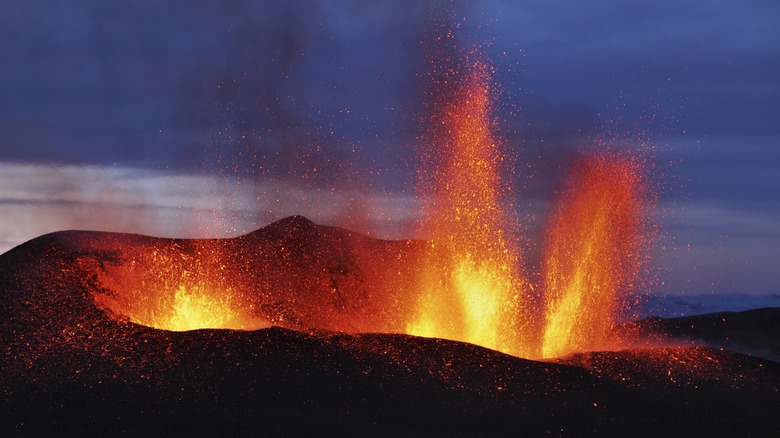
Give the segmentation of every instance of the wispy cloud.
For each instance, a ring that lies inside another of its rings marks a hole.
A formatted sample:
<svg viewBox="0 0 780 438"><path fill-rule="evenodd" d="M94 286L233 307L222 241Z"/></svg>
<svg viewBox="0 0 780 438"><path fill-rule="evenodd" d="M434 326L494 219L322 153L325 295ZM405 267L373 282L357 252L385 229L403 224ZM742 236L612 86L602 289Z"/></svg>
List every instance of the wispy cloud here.
<svg viewBox="0 0 780 438"><path fill-rule="evenodd" d="M66 229L83 229L138 233L171 237L222 237L245 233L292 214L302 214L322 224L351 227L382 238L411 237L419 212L419 203L415 197L407 194L366 194L358 191L311 188L273 180L228 180L206 175L171 174L144 169L100 166L52 166L0 163L0 208L3 212L3 226L0 230L0 253L41 234Z"/></svg>

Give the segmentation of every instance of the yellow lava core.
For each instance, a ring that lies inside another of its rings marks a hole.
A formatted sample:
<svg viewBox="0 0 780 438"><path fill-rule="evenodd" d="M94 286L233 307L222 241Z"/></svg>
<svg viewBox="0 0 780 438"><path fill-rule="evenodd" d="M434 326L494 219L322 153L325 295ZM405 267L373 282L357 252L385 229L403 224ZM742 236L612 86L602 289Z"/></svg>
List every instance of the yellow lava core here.
<svg viewBox="0 0 780 438"><path fill-rule="evenodd" d="M261 323L245 317L235 310L227 295L208 291L202 284L189 287L181 284L176 291L169 315L147 324L148 325L173 331L184 331L205 328L249 329L263 327Z"/></svg>
<svg viewBox="0 0 780 438"><path fill-rule="evenodd" d="M520 303L526 284L518 268L520 264L519 250L506 238L503 228L506 223L503 210L500 205L503 189L498 167L501 158L496 140L491 133L491 79L489 67L481 61L471 60L464 64L468 70L448 101L444 103L436 136L439 159L433 182L428 182L427 192L434 194L427 213L428 239L431 243L431 250L423 266L417 287L420 292L415 314L406 326L406 332L415 335L459 340L518 355L529 355L528 347L521 342L523 321Z"/></svg>
<svg viewBox="0 0 780 438"><path fill-rule="evenodd" d="M107 265L99 280L112 292L93 295L99 306L135 323L155 328L173 331L184 331L209 328L245 330L253 330L271 326L268 322L256 315L243 296L236 291L223 276L218 263L218 255L209 253L202 260L177 255L173 247L136 254L132 260L121 266L114 267Z"/></svg>
<svg viewBox="0 0 780 438"><path fill-rule="evenodd" d="M416 282L417 301L405 330L408 334L469 342L514 355L533 359L558 357L579 351L620 348L625 345L613 333L628 292L636 287L640 269L644 262L646 197L643 167L638 160L616 153L594 154L575 165L567 187L553 212L545 234L542 268L538 288L525 279L520 248L506 236L520 232L508 219L503 203L509 194L500 174L501 153L491 130L491 69L484 63L467 56L460 67L446 76L436 115L432 115L434 168L423 174L423 191L431 196L427 212L427 238L432 245Z"/></svg>

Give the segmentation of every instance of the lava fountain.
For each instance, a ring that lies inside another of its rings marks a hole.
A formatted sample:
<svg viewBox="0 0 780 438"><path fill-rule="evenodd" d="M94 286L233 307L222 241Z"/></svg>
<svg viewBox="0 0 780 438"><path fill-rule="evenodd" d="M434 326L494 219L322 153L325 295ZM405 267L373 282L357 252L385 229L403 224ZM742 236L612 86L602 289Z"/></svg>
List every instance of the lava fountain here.
<svg viewBox="0 0 780 438"><path fill-rule="evenodd" d="M614 348L616 340L612 337L612 329L616 322L615 318L628 290L635 287L643 263L646 234L642 220L648 199L640 163L627 157L601 156L586 159L576 166L568 186L554 211L547 231L543 272L544 280L546 322L543 336L542 357L558 357L570 352Z"/></svg>
<svg viewBox="0 0 780 438"><path fill-rule="evenodd" d="M205 328L221 328L243 330L259 329L270 325L254 311L254 305L233 281L221 259L218 248L199 247L192 256L182 252L178 244L134 251L125 249L127 259L113 263L103 263L102 269L95 269L103 291L93 296L98 306L135 323L155 328L174 331L184 331Z"/></svg>
<svg viewBox="0 0 780 438"><path fill-rule="evenodd" d="M431 245L430 255L421 267L418 287L421 293L418 299L417 312L407 326L407 334L460 340L521 356L529 356L533 354L526 335L530 328L530 318L523 303L528 287L520 270L521 260L519 248L508 239L504 229L507 219L500 200L506 195L498 168L501 157L498 144L492 133L491 96L493 92L489 65L468 55L458 71L451 71L448 80L457 83L439 106L440 113L434 117L436 165L432 181L423 181L425 191L432 194L432 201L427 210L427 237Z"/></svg>
<svg viewBox="0 0 780 438"><path fill-rule="evenodd" d="M613 334L628 294L638 286L648 241L645 231L649 204L642 162L620 153L593 153L573 166L572 176L552 214L545 239L539 284L531 283L519 243L522 231L504 204L513 195L502 177L502 148L494 134L492 69L477 52L467 53L434 84L428 164L421 169L421 190L429 201L425 209L424 244L382 242L294 219L230 243L171 240L167 243L117 250L121 256L91 258L101 286L94 298L99 307L139 324L169 330L208 328L255 329L275 323L295 329L322 329L353 332L396 332L468 342L524 358L549 358L592 349L616 349L627 345Z"/></svg>
<svg viewBox="0 0 780 438"><path fill-rule="evenodd" d="M640 269L646 258L645 217L649 205L643 168L639 160L615 152L593 154L575 165L568 185L557 204L546 232L541 284L535 287L526 279L520 248L508 236L522 231L512 226L502 202L510 194L498 168L503 159L493 132L491 68L472 53L454 70L445 75L445 95L436 97L439 114L433 115L435 164L422 188L433 196L427 211L427 237L431 244L431 251L419 274L417 309L406 328L408 334L469 342L526 358L549 358L592 349L615 349L625 345L624 340L616 339L612 331L631 289L637 288ZM540 300L544 309L537 310Z"/></svg>

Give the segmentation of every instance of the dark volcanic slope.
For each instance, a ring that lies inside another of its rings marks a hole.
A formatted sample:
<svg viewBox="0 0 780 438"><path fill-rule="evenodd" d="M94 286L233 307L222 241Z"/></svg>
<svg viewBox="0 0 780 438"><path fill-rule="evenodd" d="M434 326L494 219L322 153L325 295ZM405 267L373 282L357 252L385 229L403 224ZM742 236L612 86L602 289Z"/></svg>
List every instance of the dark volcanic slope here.
<svg viewBox="0 0 780 438"><path fill-rule="evenodd" d="M765 308L741 312L724 312L675 318L651 318L635 323L643 330L667 339L681 341L690 341L709 345L780 362L780 308Z"/></svg>
<svg viewBox="0 0 780 438"><path fill-rule="evenodd" d="M391 334L345 334L315 328L320 320L363 318L374 308L376 290L362 290L361 283L399 273L416 243L376 241L294 218L243 237L224 241L182 241L106 233L68 232L42 236L0 256L0 435L276 435L424 435L619 434L623 435L698 434L770 435L780 430L778 411L780 364L701 347L582 354L556 362L528 361L464 343ZM113 317L95 305L94 294L107 294L101 279L123 264L146 261L139 250L183 255L180 260L195 260L195 254L218 247L222 253L234 254L223 263L251 288L262 288L267 275L279 281L278 307L298 330L277 327L253 331L211 330L176 332L153 329ZM367 248L395 269L390 275L359 261L357 256ZM303 285L282 277L279 266L292 267Z"/></svg>
<svg viewBox="0 0 780 438"><path fill-rule="evenodd" d="M114 297L123 309L119 313L128 317L127 309L137 309L157 296L170 298L179 283L205 284L222 291L231 290L246 311L273 324L298 329L312 328L357 331L398 331L402 328L394 324L405 311L406 300L399 299L415 274L413 268L426 247L423 241L386 241L373 239L341 229L316 225L303 217L295 216L279 221L252 233L232 239L202 240L162 239L135 235L91 232L61 232L43 236L5 254L11 261L24 254L36 259L45 254L53 256L64 270L53 274L79 280L90 295L84 299L91 302L93 295ZM43 258L34 263L50 263Z"/></svg>

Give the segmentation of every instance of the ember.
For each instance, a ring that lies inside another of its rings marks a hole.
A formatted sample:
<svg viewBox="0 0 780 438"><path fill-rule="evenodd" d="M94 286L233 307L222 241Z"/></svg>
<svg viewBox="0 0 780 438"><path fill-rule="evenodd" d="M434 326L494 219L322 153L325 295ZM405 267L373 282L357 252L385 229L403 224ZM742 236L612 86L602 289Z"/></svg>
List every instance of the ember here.
<svg viewBox="0 0 780 438"><path fill-rule="evenodd" d="M644 219L648 205L643 170L638 160L616 154L593 155L575 166L575 171L549 225L543 270L544 284L534 288L526 279L520 249L507 238L508 233L521 233L509 225L508 214L500 201L507 195L497 167L503 158L492 134L491 103L492 84L489 67L472 52L461 64L462 71L451 72L445 83L457 85L444 102L434 141L439 155L433 181L428 181L424 191L434 194L428 213L429 239L433 248L420 275L417 313L407 327L407 333L470 342L522 357L558 357L577 351L618 348L623 343L611 334L616 317L632 287L636 287L646 245ZM544 304L544 316L533 309L540 298Z"/></svg>
<svg viewBox="0 0 780 438"><path fill-rule="evenodd" d="M103 269L98 270L103 293L93 294L97 305L133 322L155 328L176 331L182 331L206 328L218 328L252 330L271 326L266 321L254 314L251 304L223 273L225 266L219 263L219 254L215 249L198 251L199 257L193 257L179 252L177 244L159 248L129 251L124 260L103 264Z"/></svg>
<svg viewBox="0 0 780 438"><path fill-rule="evenodd" d="M615 318L630 289L635 286L643 260L642 248L646 241L642 220L647 203L641 168L637 162L626 158L601 156L580 163L568 187L554 213L548 230L544 268L546 321L543 337L542 357L558 357L574 351L615 348L618 341L612 337L612 328L617 322Z"/></svg>
<svg viewBox="0 0 780 438"><path fill-rule="evenodd" d="M526 284L520 271L520 252L504 235L505 214L500 204L502 185L497 165L501 157L491 131L491 79L488 66L479 60L468 59L463 63L465 71L452 73L462 82L443 106L442 129L438 134L440 157L434 181L428 183L435 197L428 213L432 251L421 270L417 313L407 327L408 334L465 341L521 356L532 356L532 349L521 340L529 318L522 313Z"/></svg>

